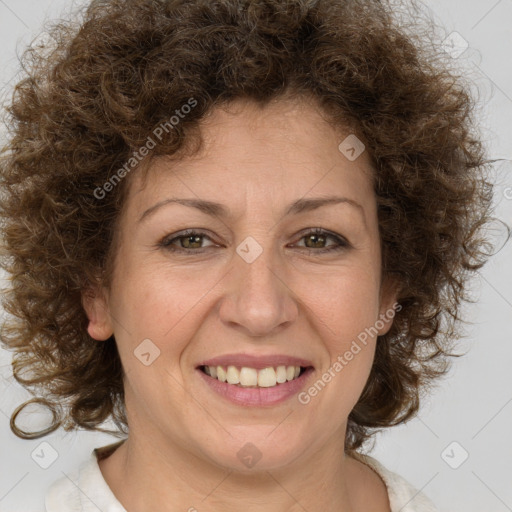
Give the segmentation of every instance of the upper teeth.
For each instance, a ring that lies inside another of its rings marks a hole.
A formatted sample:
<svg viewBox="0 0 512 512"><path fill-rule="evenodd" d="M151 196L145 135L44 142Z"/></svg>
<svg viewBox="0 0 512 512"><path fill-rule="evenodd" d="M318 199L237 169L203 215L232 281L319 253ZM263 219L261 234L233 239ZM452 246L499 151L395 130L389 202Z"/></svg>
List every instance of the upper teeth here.
<svg viewBox="0 0 512 512"><path fill-rule="evenodd" d="M227 368L220 366L204 366L205 373L222 382L227 382L234 385L238 384L244 387L256 386L263 387L271 387L277 384L284 383L292 380L298 377L300 372L300 366L278 366L274 369L273 367L269 367L259 370L248 367L241 367L241 370L230 364Z"/></svg>

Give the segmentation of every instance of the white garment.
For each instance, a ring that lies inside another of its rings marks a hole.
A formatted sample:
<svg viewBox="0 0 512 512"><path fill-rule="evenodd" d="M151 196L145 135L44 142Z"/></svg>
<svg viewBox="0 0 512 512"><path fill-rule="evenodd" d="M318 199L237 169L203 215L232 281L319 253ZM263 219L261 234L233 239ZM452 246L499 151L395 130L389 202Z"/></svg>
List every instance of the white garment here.
<svg viewBox="0 0 512 512"><path fill-rule="evenodd" d="M90 458L73 472L57 481L49 488L45 500L46 512L127 512L116 498L104 479L98 464L97 454L110 452L121 443L115 443L93 451ZM388 470L375 459L367 455L357 454L356 458L374 470L383 480L387 488L391 512L438 512L430 500L424 495L418 491L399 475Z"/></svg>

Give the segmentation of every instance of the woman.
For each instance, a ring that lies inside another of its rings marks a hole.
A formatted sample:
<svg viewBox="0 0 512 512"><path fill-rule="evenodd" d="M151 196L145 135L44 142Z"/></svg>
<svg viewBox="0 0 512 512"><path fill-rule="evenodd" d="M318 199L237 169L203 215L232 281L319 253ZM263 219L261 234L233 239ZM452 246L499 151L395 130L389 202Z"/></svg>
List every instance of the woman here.
<svg viewBox="0 0 512 512"><path fill-rule="evenodd" d="M2 343L15 351L14 375L53 411L55 422L42 433L24 433L15 422L24 404L12 415L12 429L21 437L39 437L59 427L97 429L112 418L124 440L96 451L72 475L53 484L46 497L46 512L81 510L126 511L231 510L242 506L249 511L434 511L434 505L403 479L360 450L378 429L402 423L418 412L420 392L446 369L469 276L484 264L482 230L489 217L491 191L484 177L484 149L471 132L471 98L451 74L395 20L387 4L371 1L117 0L91 3L79 27L60 25L51 34L56 45L43 55L33 55L28 77L18 84L11 108L11 140L2 163L5 269L12 275L4 306L11 316L2 333Z"/></svg>

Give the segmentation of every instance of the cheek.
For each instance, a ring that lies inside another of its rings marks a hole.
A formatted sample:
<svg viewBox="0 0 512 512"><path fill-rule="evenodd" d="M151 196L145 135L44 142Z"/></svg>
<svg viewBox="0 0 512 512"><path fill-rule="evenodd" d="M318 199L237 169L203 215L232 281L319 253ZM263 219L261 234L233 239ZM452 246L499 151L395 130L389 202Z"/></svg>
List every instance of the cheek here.
<svg viewBox="0 0 512 512"><path fill-rule="evenodd" d="M308 305L325 334L324 339L328 339L330 345L343 347L347 341L358 336L364 329L373 325L378 318L379 306L379 286L375 275L362 269L347 268L324 277L315 279L316 285L304 284L304 302Z"/></svg>
<svg viewBox="0 0 512 512"><path fill-rule="evenodd" d="M368 301L373 299L363 292L340 296L331 296L330 307L327 311L328 302L324 303L325 309L318 308L317 313L319 317L318 326L323 347L327 354L324 363L306 389L298 397L300 403L305 405L309 404L315 408L318 416L328 418L331 425L338 425L344 422L357 402L369 377L374 359L376 343L376 335L372 330L376 318L369 312Z"/></svg>
<svg viewBox="0 0 512 512"><path fill-rule="evenodd" d="M190 315L213 287L218 279L212 273L186 272L157 267L148 269L140 268L140 270L122 269L118 276L123 275L127 276L114 294L116 300L111 305L112 312L119 321L124 323L125 330L130 332L135 341L140 338L152 338L161 341L181 323L183 319Z"/></svg>
<svg viewBox="0 0 512 512"><path fill-rule="evenodd" d="M117 328L115 333L118 348L129 387L144 403L153 401L147 396L161 399L167 399L184 384L181 365L188 346L211 308L212 291L223 275L215 272L187 272L155 267L147 269L140 266L138 272L126 267L120 267L118 286L114 293L115 301L110 304L112 313L116 320Z"/></svg>
<svg viewBox="0 0 512 512"><path fill-rule="evenodd" d="M370 372L374 357L377 334L375 330L375 324L379 317L378 285L375 275L362 269L357 272L353 269L331 275L324 287L315 287L316 292L309 294L308 305L313 313L312 317L316 322L315 329L328 355L328 359L320 371L313 386L306 391L311 398L322 392L324 385L330 389L326 394L325 404L334 407L343 404L339 411L349 411L355 404L364 387Z"/></svg>

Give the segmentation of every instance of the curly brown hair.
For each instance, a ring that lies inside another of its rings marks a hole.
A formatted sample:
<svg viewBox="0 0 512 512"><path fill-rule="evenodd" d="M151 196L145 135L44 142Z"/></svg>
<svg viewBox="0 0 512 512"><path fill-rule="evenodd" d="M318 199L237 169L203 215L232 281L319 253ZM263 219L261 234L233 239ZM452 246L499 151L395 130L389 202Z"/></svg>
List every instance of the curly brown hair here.
<svg viewBox="0 0 512 512"><path fill-rule="evenodd" d="M52 26L47 51L29 49L23 54L25 77L17 84L5 118L10 134L1 161L3 253L2 266L11 278L2 303L9 314L0 338L4 346L14 351L13 372L16 379L54 412L54 422L45 432L23 432L14 421L25 403L12 414L11 427L19 437L39 437L60 427L98 430L110 418L120 433L127 433L123 388L123 372L114 337L101 344L89 337L82 299L92 282L109 285L116 245L117 224L130 180L128 175L99 200L94 191L102 188L154 131L192 97L198 104L153 148L146 161L160 155L177 155L181 149L198 150L190 141L200 141L199 123L214 107L242 97L263 105L281 97L314 98L333 125L350 128L365 144L374 165L383 275L393 275L400 281L399 306L390 331L378 340L373 367L364 391L350 415L345 444L348 452L355 450L379 428L400 424L417 414L422 390L447 371L454 340L460 336L461 304L468 300L466 280L486 262L484 227L491 217L492 187L486 176L488 162L474 122L474 101L463 80L424 36L430 30L411 17L397 20L398 6L372 0L93 0L78 23L64 22Z"/></svg>

